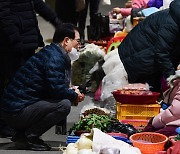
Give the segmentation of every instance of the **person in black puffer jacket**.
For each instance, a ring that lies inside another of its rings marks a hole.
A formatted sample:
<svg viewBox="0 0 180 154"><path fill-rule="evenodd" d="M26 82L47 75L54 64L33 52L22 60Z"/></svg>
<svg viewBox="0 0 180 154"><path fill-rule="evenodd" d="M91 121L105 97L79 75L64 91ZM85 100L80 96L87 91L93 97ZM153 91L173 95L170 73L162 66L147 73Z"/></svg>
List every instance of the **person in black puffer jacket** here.
<svg viewBox="0 0 180 154"><path fill-rule="evenodd" d="M170 4L170 8L153 14L149 16L144 20L142 21L136 26L133 29L126 37L122 42L118 48L120 58L123 64L128 75L128 79L129 83L149 83L152 91L161 91L160 79L162 76L166 79L172 75L174 75L177 67L180 61L180 4L180 0L175 0Z"/></svg>
<svg viewBox="0 0 180 154"><path fill-rule="evenodd" d="M12 139L15 143L16 148L20 149L44 151L45 150L50 150L50 147L43 142L39 137L49 129L53 126L57 124L65 119L69 113L72 105L76 105L84 99L84 94L81 94L77 88L70 88L71 72L71 62L69 54L72 50L79 47L80 38L78 30L74 25L70 24L63 24L56 29L53 39L53 42L42 49L37 53L30 58L16 73L11 82L10 82L5 90L0 106L2 111L2 117L8 125L15 129L16 129L17 133Z"/></svg>
<svg viewBox="0 0 180 154"><path fill-rule="evenodd" d="M38 22L36 16L36 12L44 18L55 26L61 24L61 21L58 19L56 14L41 0L0 0L0 98L2 95L4 89L12 78L18 67L19 67L29 58L33 55L38 47L43 47L44 45L43 39L40 33L38 26ZM0 121L0 136L6 137L12 135L6 126L3 121Z"/></svg>

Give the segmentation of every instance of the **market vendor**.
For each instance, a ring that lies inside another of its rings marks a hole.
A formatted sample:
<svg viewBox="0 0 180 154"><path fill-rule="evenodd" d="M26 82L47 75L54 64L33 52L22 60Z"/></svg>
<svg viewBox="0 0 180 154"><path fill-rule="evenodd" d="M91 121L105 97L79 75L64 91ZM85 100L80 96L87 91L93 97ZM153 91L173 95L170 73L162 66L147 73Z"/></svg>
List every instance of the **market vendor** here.
<svg viewBox="0 0 180 154"><path fill-rule="evenodd" d="M155 132L163 134L167 136L170 136L177 135L177 132L175 131L177 127L180 127L180 88L180 70L178 70L174 76L173 75L169 81L170 85L171 88L164 93L165 97L164 101L167 105L165 106L169 107L163 110L157 115L150 120L148 124L143 131L151 132Z"/></svg>
<svg viewBox="0 0 180 154"><path fill-rule="evenodd" d="M179 26L180 28L180 9L179 11L180 4L180 0L175 0L170 4L170 8L153 14L149 16L144 20L140 22L137 26L134 27L122 42L118 48L119 55L121 60L128 75L128 79L129 83L148 83L151 87L151 91L161 91L161 85L160 80L162 76L166 79L175 74L175 71L179 63L180 59L180 36L179 38L180 31Z"/></svg>
<svg viewBox="0 0 180 154"><path fill-rule="evenodd" d="M39 137L43 134L53 126L57 124L65 119L69 113L71 109L71 105L76 105L84 99L84 94L81 94L76 87L70 88L71 72L71 56L69 56L71 52L78 49L80 45L80 35L77 27L71 24L61 24L63 26L57 27L53 38L53 43L45 47L33 56L18 70L13 79L9 84L5 90L4 95L1 102L2 118L6 121L8 125L17 130L17 134L11 140L15 142L15 147L18 149L33 150L42 151L46 151L52 149Z"/></svg>

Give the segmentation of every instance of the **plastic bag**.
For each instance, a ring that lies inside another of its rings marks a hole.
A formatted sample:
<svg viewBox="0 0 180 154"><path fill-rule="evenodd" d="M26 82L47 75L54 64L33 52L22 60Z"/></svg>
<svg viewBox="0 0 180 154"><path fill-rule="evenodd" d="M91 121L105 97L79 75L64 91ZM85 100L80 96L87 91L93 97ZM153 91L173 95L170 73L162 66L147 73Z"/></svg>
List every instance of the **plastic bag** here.
<svg viewBox="0 0 180 154"><path fill-rule="evenodd" d="M105 62L102 66L103 69L106 75L110 73L113 69L114 68L119 64L121 63L118 52L118 48L114 49L116 50L113 50L107 54L104 58Z"/></svg>
<svg viewBox="0 0 180 154"><path fill-rule="evenodd" d="M101 100L100 96L101 98L102 85L102 83L101 83L96 91L94 95L94 100L96 101L100 101Z"/></svg>
<svg viewBox="0 0 180 154"><path fill-rule="evenodd" d="M85 46L85 47L80 53L79 59L72 64L72 84L75 85L79 85L84 84L91 78L91 74L89 72L90 70L95 64L98 60L103 58L105 54L97 45L91 44L89 44ZM92 89L92 90L98 88L96 87L91 87L95 85L91 84L93 85L89 88Z"/></svg>
<svg viewBox="0 0 180 154"><path fill-rule="evenodd" d="M122 88L123 86L128 84L128 81L127 74L121 62L120 64L115 67L109 74L104 77L102 81L102 85L101 100L103 101L109 97L112 96L111 92L118 89Z"/></svg>
<svg viewBox="0 0 180 154"><path fill-rule="evenodd" d="M104 5L111 5L111 0L101 0L101 4Z"/></svg>
<svg viewBox="0 0 180 154"><path fill-rule="evenodd" d="M163 6L159 9L163 10L169 8L170 3L174 0L163 0Z"/></svg>

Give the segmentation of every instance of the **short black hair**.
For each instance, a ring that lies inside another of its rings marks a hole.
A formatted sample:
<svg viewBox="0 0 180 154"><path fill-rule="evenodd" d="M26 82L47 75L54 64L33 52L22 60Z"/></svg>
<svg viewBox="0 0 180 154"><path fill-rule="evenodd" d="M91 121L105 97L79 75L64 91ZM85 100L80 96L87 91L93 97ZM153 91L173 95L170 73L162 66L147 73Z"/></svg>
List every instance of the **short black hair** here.
<svg viewBox="0 0 180 154"><path fill-rule="evenodd" d="M56 29L53 37L53 41L54 43L58 43L63 41L65 37L70 37L68 38L74 39L75 37L75 30L79 32L79 29L74 25L70 23L64 23L56 27Z"/></svg>

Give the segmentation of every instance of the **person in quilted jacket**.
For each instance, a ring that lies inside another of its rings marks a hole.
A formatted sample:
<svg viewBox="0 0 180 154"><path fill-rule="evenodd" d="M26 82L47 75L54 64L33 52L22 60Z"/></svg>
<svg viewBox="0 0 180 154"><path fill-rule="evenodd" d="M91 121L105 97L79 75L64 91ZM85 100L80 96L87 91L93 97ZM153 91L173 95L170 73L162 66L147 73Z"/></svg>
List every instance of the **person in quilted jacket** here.
<svg viewBox="0 0 180 154"><path fill-rule="evenodd" d="M161 112L150 120L149 124L147 125L143 131L150 131L159 133L169 136L177 135L176 128L180 127L180 88L180 70L178 70L175 75L172 75L169 79L170 88L164 93L165 98L164 99L163 101L167 104L168 108L164 109L166 110L161 110Z"/></svg>
<svg viewBox="0 0 180 154"><path fill-rule="evenodd" d="M12 139L15 143L16 148L19 149L34 150L43 151L50 150L50 147L42 141L39 137L53 126L57 124L66 118L70 111L72 105L76 105L84 99L84 94L81 94L76 87L70 87L71 73L71 60L69 54L72 50L78 49L80 45L80 35L77 27L71 24L62 24L61 26L57 27L53 39L53 43L46 46L37 53L27 60L27 61L16 73L11 82L10 82L5 90L0 107L1 107L2 115L3 120L10 126L15 129L17 133Z"/></svg>
<svg viewBox="0 0 180 154"><path fill-rule="evenodd" d="M161 77L165 77L165 81L170 75L174 75L180 60L180 36L179 38L180 31L179 26L180 28L180 9L179 11L180 4L180 0L175 0L170 3L170 8L165 10L159 11L149 16L142 21L132 29L121 43L118 48L119 55L121 60L128 75L128 79L129 83L147 83L150 85L150 89L153 91L161 92Z"/></svg>
<svg viewBox="0 0 180 154"><path fill-rule="evenodd" d="M17 69L29 58L33 55L38 47L43 47L44 45L43 39L38 26L38 21L36 16L36 12L37 13L54 26L61 24L61 22L58 18L54 11L53 11L41 0L0 0L0 99L3 94L4 89L12 78ZM9 137L13 135L13 130L11 129L0 119L0 137Z"/></svg>

